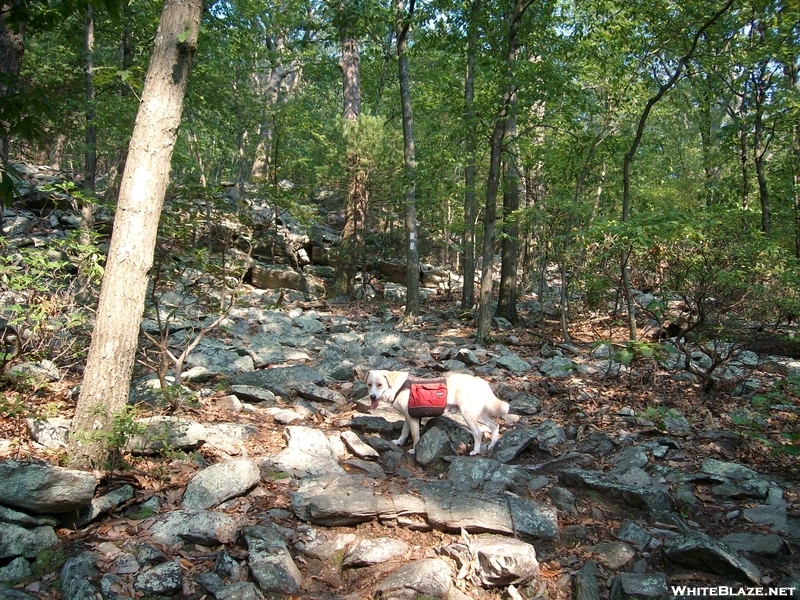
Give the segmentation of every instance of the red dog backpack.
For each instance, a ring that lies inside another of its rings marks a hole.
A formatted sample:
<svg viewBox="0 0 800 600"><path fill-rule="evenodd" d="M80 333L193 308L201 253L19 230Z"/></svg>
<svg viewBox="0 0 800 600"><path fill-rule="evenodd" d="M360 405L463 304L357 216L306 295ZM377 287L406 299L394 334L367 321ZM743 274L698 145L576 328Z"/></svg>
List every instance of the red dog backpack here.
<svg viewBox="0 0 800 600"><path fill-rule="evenodd" d="M418 418L438 416L443 414L445 410L447 398L447 387L444 379L439 379L435 380L430 380L408 381L403 386L410 388L410 395L408 407L408 414L413 417Z"/></svg>

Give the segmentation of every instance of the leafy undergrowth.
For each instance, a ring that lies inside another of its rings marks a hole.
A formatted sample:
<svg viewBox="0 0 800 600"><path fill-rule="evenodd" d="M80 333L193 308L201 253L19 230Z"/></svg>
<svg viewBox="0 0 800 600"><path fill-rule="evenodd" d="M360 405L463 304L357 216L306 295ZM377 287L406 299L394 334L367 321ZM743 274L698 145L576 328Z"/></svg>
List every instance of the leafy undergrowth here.
<svg viewBox="0 0 800 600"><path fill-rule="evenodd" d="M548 381L535 369L520 378L499 370L487 377L498 393L524 392L541 400L541 412L524 419L533 426L548 418L556 421L574 441L601 430L614 439L625 433L638 435L640 440L665 434L658 426L665 415L680 414L692 424L691 433L672 436L681 447L675 458L667 458L664 463L683 472L695 472L706 458L739 462L786 485L784 499L788 502L790 516L800 517L800 499L797 495L800 472L796 456L798 425L798 388L777 376L759 373L765 384L754 397L735 396L725 385L707 393L699 383L677 382L652 357L638 356L632 361L630 373L618 376L576 376ZM560 541L535 544L541 561L544 586L528 592L560 599L572 597L569 577L592 556L591 544L611 540L629 514L577 489L578 514L559 514L561 532L582 530L580 540L563 534ZM60 382L38 389L5 389L0 417L0 439L12 442L0 450L0 458L42 458L58 464L64 462L64 454L38 446L28 435L23 418L30 415L71 417L76 403L70 392L80 381L78 374L68 373ZM187 483L200 467L230 457L206 445L195 456L172 454L155 458L126 457L123 467L103 474L100 492L128 482L138 490L131 506L158 494L164 511L178 507ZM333 563L298 557L299 566L305 575L306 597L360 594L397 565L388 563L363 569L341 570ZM253 458L283 450L283 427L262 413L231 414L214 406L214 400L226 392L220 391L193 406L180 409L183 416L201 422L238 422L256 425L260 434L244 444L240 451ZM148 522L123 518L123 508L80 531L59 530L67 548L93 548L104 542L147 537ZM295 529L300 524L289 514L291 485L285 478L266 478L252 493L231 503L226 510L243 515L257 515L272 509L287 509L287 517L278 524ZM754 531L742 518L732 521L724 516L731 510L701 486L697 488L698 505L680 514L691 525L715 537L737 531ZM385 535L404 538L411 544L413 559L431 555L432 549L458 540L457 533L427 532L386 526L375 522L340 530L366 537ZM600 320L579 323L571 330L574 346L587 356L599 338L610 339L624 348L626 332ZM541 358L543 327L497 332L488 350L500 342L523 358ZM474 322L447 322L434 316L419 326L436 353L437 337L461 338L466 347L474 345ZM188 589L202 595L192 584L193 575L212 569L217 548L179 549ZM310 419L312 426L331 431L357 406L349 405L333 416L313 415ZM49 586L56 576L44 572L27 590L44 598L58 598L58 593ZM371 305L328 306L358 322L375 313ZM740 444L722 447L717 440L699 434L711 430L736 431ZM713 577L699 572L670 572L675 581L713 581ZM518 462L530 464L553 458L542 454L526 453ZM500 591L469 589L474 598L500 598ZM785 574L785 565L776 564L764 572L777 581ZM425 474L407 454L404 467L417 477ZM354 381L330 386L349 396ZM533 499L548 503L547 487L533 493ZM557 339L558 324L548 322L543 331ZM235 557L244 558L244 547L226 548ZM661 568L656 555L649 560L652 569ZM152 409L140 409L140 417L155 413ZM431 315L439 314L431 303ZM402 314L393 308L397 321Z"/></svg>

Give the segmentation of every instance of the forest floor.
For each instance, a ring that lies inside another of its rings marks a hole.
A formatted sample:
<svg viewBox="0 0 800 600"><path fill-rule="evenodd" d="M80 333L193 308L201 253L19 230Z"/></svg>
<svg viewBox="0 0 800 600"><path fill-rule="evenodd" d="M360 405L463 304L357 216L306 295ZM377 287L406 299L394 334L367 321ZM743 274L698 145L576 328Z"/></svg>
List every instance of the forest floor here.
<svg viewBox="0 0 800 600"><path fill-rule="evenodd" d="M771 394L772 405L795 405L795 410L765 410L760 428L746 429L731 422L734 411L758 409L751 397L737 396L725 385L708 392L699 384L675 380L653 360L633 364L630 373L622 376L547 380L535 370L520 378L505 372L491 383L509 388L527 389L541 401L541 411L532 417L533 424L551 418L565 430L581 437L600 430L617 439L622 429L642 437L664 435L644 418L633 423L619 415L623 408L633 408L637 414L675 409L692 423L692 432L678 438L685 459L679 464L682 471L696 470L709 457L743 464L776 481L792 481L794 490L800 489L800 461L792 454L799 446L778 445L786 432L799 434L800 391L793 386L771 387L782 378L768 375L764 394ZM14 443L0 452L0 458L38 458L62 465L65 461L64 453L39 446L27 433L25 417L32 413L71 419L75 409L75 395L70 392L80 383L80 373L67 372L61 381L39 389L3 390L7 406L24 406L26 411L0 412L0 438ZM164 508L178 508L186 484L198 470L198 464L175 456L152 458L126 456L123 468L101 473L105 490L126 482L134 484L138 503L157 493ZM179 414L200 423L237 421L257 426L260 434L245 444L246 455L254 457L278 453L284 448L283 427L261 412L232 414L215 406L215 399L228 393L222 390L201 400L198 405L180 409ZM590 546L585 543L568 546L565 540L535 545L550 598L565 598L566 577L585 562ZM357 594L382 576L385 566L340 571L322 563L300 564L312 591ZM620 526L620 517L582 498L576 514L559 514L559 528L580 524L590 532L587 541L609 539ZM717 504L717 498L698 490L699 505L683 516L713 537L751 527L740 520L733 524L722 516L730 509ZM561 330L557 322L546 322L544 328L495 332L493 343L502 343L523 358L540 358L545 335L559 340ZM121 517L121 510L79 531L59 530L59 534L79 546L90 547L130 535L131 522ZM291 509L290 488L278 480L261 482L259 492L240 499L234 511L259 513L276 508ZM599 338L624 343L628 330L614 326L606 318L575 323L571 330L574 345L587 354ZM457 537L450 534L395 528L388 534L383 525L372 521L357 528L365 534L403 536L420 555ZM473 322L445 323L434 320L420 326L434 337L445 326L450 336L463 337L465 348L474 344ZM713 440L694 433L709 430L731 430L743 435L746 441L733 451L718 447ZM330 305L325 309L356 320L371 313L369 304ZM332 429L358 407L348 403L332 420L313 415L314 427ZM214 554L210 548L206 558L186 555L185 569L198 573L213 566ZM786 495L790 516L800 517L800 498ZM531 452L520 456L518 464L531 464L549 457ZM200 451L207 465L223 458L205 446ZM794 354L800 346L781 336L787 354ZM777 581L787 572L778 563L769 575ZM411 459L405 466L416 476L425 474ZM499 592L479 591L475 598L499 598ZM330 385L347 396L353 383ZM164 412L144 407L139 416ZM544 489L532 498L548 502ZM681 573L673 573L670 582L680 582ZM696 582L697 572L684 576ZM215 388L213 381L202 387ZM399 307L392 311L400 318Z"/></svg>

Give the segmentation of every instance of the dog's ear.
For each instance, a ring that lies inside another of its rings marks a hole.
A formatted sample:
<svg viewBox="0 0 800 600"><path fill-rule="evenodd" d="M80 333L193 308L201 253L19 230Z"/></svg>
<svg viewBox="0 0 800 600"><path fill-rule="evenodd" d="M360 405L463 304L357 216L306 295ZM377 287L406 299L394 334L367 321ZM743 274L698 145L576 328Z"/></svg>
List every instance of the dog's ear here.
<svg viewBox="0 0 800 600"><path fill-rule="evenodd" d="M396 371L384 371L383 374L385 376L387 383L390 389L395 388L400 379L404 372Z"/></svg>

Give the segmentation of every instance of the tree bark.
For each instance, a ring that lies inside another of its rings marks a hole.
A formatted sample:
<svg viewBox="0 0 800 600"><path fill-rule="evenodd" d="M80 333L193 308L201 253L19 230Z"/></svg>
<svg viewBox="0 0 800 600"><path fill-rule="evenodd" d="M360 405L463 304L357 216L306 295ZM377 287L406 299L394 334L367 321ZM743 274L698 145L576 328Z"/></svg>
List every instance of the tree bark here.
<svg viewBox="0 0 800 600"><path fill-rule="evenodd" d="M623 179L622 222L628 222L630 218L631 188L631 164L641 142L644 134L646 123L653 108L680 79L706 31L730 8L735 0L729 0L717 11L696 31L686 52L679 60L674 70L669 78L647 102L638 122L634 138L628 151L623 158ZM622 253L620 262L621 266L621 280L627 307L630 340L635 341L638 337L636 321L636 311L631 292L628 268L632 248L626 248Z"/></svg>
<svg viewBox="0 0 800 600"><path fill-rule="evenodd" d="M506 130L507 148L504 181L503 204L503 234L501 249L501 277L496 314L514 324L518 322L517 303L518 290L517 279L519 264L519 228L514 214L519 208L519 173L516 154L516 148L512 148L517 134L517 122L513 109L508 118ZM517 100L515 96L512 100L512 109Z"/></svg>
<svg viewBox="0 0 800 600"><path fill-rule="evenodd" d="M354 291L355 276L359 263L366 213L366 189L361 164L359 137L359 121L361 114L361 93L359 44L349 25L343 24L341 34L341 55L340 66L343 78L343 136L345 144L346 193L345 202L345 221L342 236L342 254L338 269L343 279L346 294L351 295Z"/></svg>
<svg viewBox="0 0 800 600"><path fill-rule="evenodd" d="M191 63L195 52L202 9L202 0L165 0L139 108L129 148L128 158L120 187L120 194L88 359L73 423L69 449L70 463L77 468L101 467L119 449L110 447L108 433L115 417L126 405L137 346L148 281L148 271L152 264L159 218L169 178L170 163L180 121Z"/></svg>
<svg viewBox="0 0 800 600"><path fill-rule="evenodd" d="M85 94L86 108L85 143L84 190L94 192L96 185L97 159L97 139L95 117L94 58L94 27L93 8L91 3L87 6L84 32L85 72ZM82 209L82 220L86 220L87 216Z"/></svg>
<svg viewBox="0 0 800 600"><path fill-rule="evenodd" d="M500 106L490 140L490 160L487 180L482 265L478 327L476 338L479 344L484 344L488 339L491 327L492 309L491 305L493 277L493 261L496 226L496 203L501 171L501 159L502 145L506 130L508 118L515 91L515 84L513 78L513 68L518 49L518 37L521 20L531 1L517 0L514 4L512 13L509 18L506 54L504 58L505 70L503 87Z"/></svg>
<svg viewBox="0 0 800 600"><path fill-rule="evenodd" d="M466 162L464 172L465 184L464 207L463 262L463 280L461 306L461 311L468 311L474 307L475 279L476 266L475 259L476 180L476 160L477 138L474 103L475 63L476 48L478 40L478 27L477 23L480 0L472 0L470 7L467 40L467 59L465 81L465 91L464 114Z"/></svg>
<svg viewBox="0 0 800 600"><path fill-rule="evenodd" d="M406 282L406 306L403 320L403 324L413 324L419 313L419 292L420 278L418 237L415 200L416 164L409 68L407 52L408 48L407 37L415 7L415 0L410 0L407 15L404 6L404 0L396 0L396 10L397 48L404 145L405 186L405 220L407 245L406 250L407 269Z"/></svg>
<svg viewBox="0 0 800 600"><path fill-rule="evenodd" d="M17 93L19 85L19 79L24 51L25 25L21 20L14 23L9 23L9 15L20 7L20 0L11 0L0 3L0 74L2 78L0 82L0 98L10 97ZM3 118L0 122L0 175L5 176L9 155L9 140L7 134L11 124ZM5 198L0 197L0 220L2 220L3 207ZM7 190L7 185L2 187Z"/></svg>

